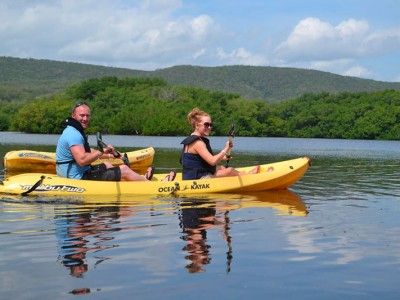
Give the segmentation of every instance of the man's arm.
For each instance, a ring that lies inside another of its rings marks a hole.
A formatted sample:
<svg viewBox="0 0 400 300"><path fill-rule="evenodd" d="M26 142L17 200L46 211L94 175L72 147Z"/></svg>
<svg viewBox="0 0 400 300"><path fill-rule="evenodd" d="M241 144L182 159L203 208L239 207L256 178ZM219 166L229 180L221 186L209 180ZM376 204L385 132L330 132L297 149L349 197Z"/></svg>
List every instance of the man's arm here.
<svg viewBox="0 0 400 300"><path fill-rule="evenodd" d="M102 152L98 150L94 150L91 152L85 152L84 146L80 144L81 145L74 145L70 147L71 152L74 158L74 159L78 165L83 166L89 165L93 162L100 158L103 154Z"/></svg>

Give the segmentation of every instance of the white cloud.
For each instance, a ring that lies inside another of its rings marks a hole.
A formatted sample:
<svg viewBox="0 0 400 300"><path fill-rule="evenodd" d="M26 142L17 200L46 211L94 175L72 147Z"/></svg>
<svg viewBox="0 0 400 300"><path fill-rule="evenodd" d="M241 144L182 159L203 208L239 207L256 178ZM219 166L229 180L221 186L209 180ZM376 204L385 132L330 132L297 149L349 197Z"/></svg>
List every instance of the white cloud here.
<svg viewBox="0 0 400 300"><path fill-rule="evenodd" d="M298 23L285 42L279 45L276 52L279 57L287 61L300 60L308 61L313 60L324 60L348 58L359 56L366 50L363 47L363 42L367 39L369 27L367 22L350 19L341 23L335 27L329 23L324 22L317 18L306 18Z"/></svg>
<svg viewBox="0 0 400 300"><path fill-rule="evenodd" d="M372 73L367 69L361 66L353 66L343 72L342 75L349 76L364 78L370 78L372 77Z"/></svg>
<svg viewBox="0 0 400 300"><path fill-rule="evenodd" d="M200 50L193 54L193 58L196 59L202 56L206 53L206 49L202 48L204 49L200 49Z"/></svg>
<svg viewBox="0 0 400 300"><path fill-rule="evenodd" d="M219 47L218 49L217 47L217 56L221 61L226 63L227 64L232 64L255 65L263 65L266 63L266 59L263 57L259 55L253 54L241 47L233 50L229 53L225 52L224 48Z"/></svg>
<svg viewBox="0 0 400 300"><path fill-rule="evenodd" d="M208 33L212 30L213 22L213 21L209 16L205 15L200 15L202 16L197 17L190 21L191 29L193 33L193 36L200 39L206 37Z"/></svg>
<svg viewBox="0 0 400 300"><path fill-rule="evenodd" d="M331 70L334 69L336 73L341 71L339 70L349 69L350 65L354 64L354 60L348 59L337 59L335 60L318 60L307 63L310 66L314 69L325 71Z"/></svg>
<svg viewBox="0 0 400 300"><path fill-rule="evenodd" d="M170 65L189 62L205 53L204 49L212 43L220 32L218 26L210 16L206 15L174 17L172 13L182 5L181 1L173 0L141 1L135 6L128 6L121 1L89 0L61 1L36 1L16 2L10 1L2 2L0 16L1 21L0 30L0 54L5 53L12 56L46 57L52 59L58 59L129 66L139 66Z"/></svg>
<svg viewBox="0 0 400 300"><path fill-rule="evenodd" d="M300 21L295 27L287 39L277 47L276 52L279 57L286 61L304 61L323 60L352 59L375 55L379 55L396 51L400 51L400 30L396 29L378 32L370 32L369 24L365 21L350 19L342 22L336 26L334 26L328 22L324 22L317 18L307 18Z"/></svg>
<svg viewBox="0 0 400 300"><path fill-rule="evenodd" d="M358 37L362 37L366 34L368 33L369 27L368 23L364 21L358 21L353 19L349 19L349 20L341 22L339 25L334 28L334 32L337 33L338 37L343 39L343 40L351 38L352 39L357 39Z"/></svg>
<svg viewBox="0 0 400 300"><path fill-rule="evenodd" d="M371 71L357 63L357 60L351 59L337 59L333 60L325 60L305 61L301 61L289 63L281 62L279 64L280 67L295 67L300 68L317 70L346 76L350 76L364 78L372 78L375 74Z"/></svg>
<svg viewBox="0 0 400 300"><path fill-rule="evenodd" d="M319 19L310 17L302 20L297 24L289 35L287 39L276 48L275 53L280 65L295 66L314 69L331 72L343 75L367 78L376 77L374 73L358 63L359 59L378 59L384 55L395 55L400 52L400 28L396 28L379 31L372 31L367 21L351 19L340 22L337 26L335 26Z"/></svg>
<svg viewBox="0 0 400 300"><path fill-rule="evenodd" d="M369 54L373 54L377 53L384 54L396 52L400 53L400 27L393 29L387 30L371 33L363 42L363 46L365 49L365 53Z"/></svg>

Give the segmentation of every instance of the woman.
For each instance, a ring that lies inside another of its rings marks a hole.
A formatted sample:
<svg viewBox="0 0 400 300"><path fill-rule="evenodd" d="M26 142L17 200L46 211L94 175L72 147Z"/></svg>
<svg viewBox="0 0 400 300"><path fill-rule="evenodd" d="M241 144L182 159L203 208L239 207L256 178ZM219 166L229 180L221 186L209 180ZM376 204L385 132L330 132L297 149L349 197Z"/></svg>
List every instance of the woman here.
<svg viewBox="0 0 400 300"><path fill-rule="evenodd" d="M233 146L228 140L223 149L218 153L214 155L207 137L210 133L212 128L212 121L210 116L205 112L195 107L187 116L188 121L194 130L191 135L182 141L183 147L181 161L183 168L183 172L182 176L184 180L196 179L214 177L236 176L242 174L254 174L259 172L259 165L247 173L242 173L231 167L216 166L220 161L228 159L226 155Z"/></svg>

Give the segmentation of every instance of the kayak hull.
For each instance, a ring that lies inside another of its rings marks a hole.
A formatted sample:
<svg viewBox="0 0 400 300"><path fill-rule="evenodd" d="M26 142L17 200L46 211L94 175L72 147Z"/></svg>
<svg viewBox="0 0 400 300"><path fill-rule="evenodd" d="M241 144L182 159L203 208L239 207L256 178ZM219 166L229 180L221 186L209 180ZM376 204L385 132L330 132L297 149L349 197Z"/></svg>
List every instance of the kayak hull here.
<svg viewBox="0 0 400 300"><path fill-rule="evenodd" d="M8 175L15 175L23 173L36 173L41 172L51 174L56 174L55 153L53 152L43 152L27 150L14 150L6 153L4 157L4 166ZM136 173L144 174L146 170L153 162L155 150L151 147L133 151L127 152L129 163L130 161L130 166ZM97 164L105 162L109 162L115 165L119 165L123 163L121 159L113 158L108 159L99 159L92 164Z"/></svg>
<svg viewBox="0 0 400 300"><path fill-rule="evenodd" d="M182 180L181 173L178 173L174 181L167 182L161 181L167 174L154 174L153 178L151 182L143 181L126 181L116 182L96 181L69 179L50 174L34 173L29 173L12 176L5 179L0 185L0 193L9 194L21 194L29 190L42 178L41 184L33 191L29 194L36 195L67 196L68 195L135 195L167 195L171 194L176 195L201 194L214 193L236 193L286 189L302 178L309 167L309 158L303 157L295 159L279 162L261 165L259 173L242 175L230 177L210 178L195 180ZM240 171L247 171L254 167L253 166L237 168Z"/></svg>

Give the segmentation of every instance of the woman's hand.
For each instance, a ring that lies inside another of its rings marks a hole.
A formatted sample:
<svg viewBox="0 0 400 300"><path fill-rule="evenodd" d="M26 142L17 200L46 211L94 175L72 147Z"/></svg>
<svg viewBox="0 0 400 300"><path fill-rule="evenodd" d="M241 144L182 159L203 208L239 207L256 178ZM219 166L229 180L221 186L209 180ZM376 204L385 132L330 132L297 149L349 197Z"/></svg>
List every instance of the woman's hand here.
<svg viewBox="0 0 400 300"><path fill-rule="evenodd" d="M225 145L224 149L223 150L227 153L225 154L229 155L231 150L233 147L233 142L230 140L228 140Z"/></svg>
<svg viewBox="0 0 400 300"><path fill-rule="evenodd" d="M231 158L230 153L233 146L233 144L231 140L228 140L225 145L223 149L222 148L221 153L223 154L223 158L222 156L221 160L227 160Z"/></svg>

